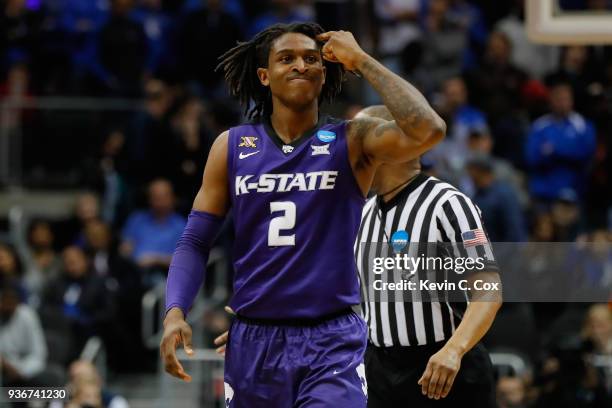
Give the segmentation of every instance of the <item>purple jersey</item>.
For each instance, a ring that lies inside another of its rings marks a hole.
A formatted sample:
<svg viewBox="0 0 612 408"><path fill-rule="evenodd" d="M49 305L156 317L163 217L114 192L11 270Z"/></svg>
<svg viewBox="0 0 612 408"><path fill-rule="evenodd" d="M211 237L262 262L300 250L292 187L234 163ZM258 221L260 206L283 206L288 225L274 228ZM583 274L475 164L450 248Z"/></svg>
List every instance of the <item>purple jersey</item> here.
<svg viewBox="0 0 612 408"><path fill-rule="evenodd" d="M228 176L235 228L234 261L235 272L233 297L230 303L234 310L246 317L276 319L299 318L316 318L342 309L360 302L359 282L353 255L353 245L359 225L364 200L350 166L346 137L346 122L323 117L315 128L290 144L283 143L268 122L230 128L228 144Z"/></svg>

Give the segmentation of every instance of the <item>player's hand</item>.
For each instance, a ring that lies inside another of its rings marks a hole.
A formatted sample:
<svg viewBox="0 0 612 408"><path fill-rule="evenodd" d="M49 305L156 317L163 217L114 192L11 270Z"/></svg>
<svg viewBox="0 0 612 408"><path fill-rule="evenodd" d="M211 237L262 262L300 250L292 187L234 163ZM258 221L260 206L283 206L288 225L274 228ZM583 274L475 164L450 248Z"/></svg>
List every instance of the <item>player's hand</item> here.
<svg viewBox="0 0 612 408"><path fill-rule="evenodd" d="M429 359L428 363L422 377L418 380L418 384L421 385L423 395L427 395L428 398L437 400L446 397L450 391L457 374L459 372L462 356L457 349L447 344Z"/></svg>
<svg viewBox="0 0 612 408"><path fill-rule="evenodd" d="M221 355L225 355L226 346L228 341L228 337L229 331L225 331L225 332L221 334L221 335L214 339L214 343L217 347L216 352ZM225 306L224 309L227 313L233 316L235 315L235 312L229 306Z"/></svg>
<svg viewBox="0 0 612 408"><path fill-rule="evenodd" d="M160 353L165 367L165 371L173 376L188 382L193 378L185 372L176 355L176 350L179 345L182 344L186 353L190 356L194 354L192 347L192 330L185 320L182 311L177 308L172 308L168 313L164 321L164 329L160 347Z"/></svg>
<svg viewBox="0 0 612 408"><path fill-rule="evenodd" d="M221 335L214 339L214 343L216 347L217 345L216 352L219 354L224 356L228 339L228 335L229 331L225 331L225 332L221 334Z"/></svg>
<svg viewBox="0 0 612 408"><path fill-rule="evenodd" d="M317 36L317 40L325 42L325 44L322 49L323 58L328 61L341 63L347 71L356 71L359 60L366 55L365 51L359 46L352 33L345 31L328 31Z"/></svg>

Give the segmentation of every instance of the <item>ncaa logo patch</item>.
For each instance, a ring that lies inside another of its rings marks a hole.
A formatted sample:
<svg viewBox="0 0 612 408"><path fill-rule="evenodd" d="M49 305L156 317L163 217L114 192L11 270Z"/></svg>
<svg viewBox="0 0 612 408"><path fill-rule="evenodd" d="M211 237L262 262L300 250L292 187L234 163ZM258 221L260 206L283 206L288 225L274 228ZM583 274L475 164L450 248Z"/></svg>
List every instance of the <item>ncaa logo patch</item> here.
<svg viewBox="0 0 612 408"><path fill-rule="evenodd" d="M294 149L294 147L290 145L283 145L282 148L283 153L287 154L292 152Z"/></svg>
<svg viewBox="0 0 612 408"><path fill-rule="evenodd" d="M409 234L404 230L399 230L395 232L394 232L392 236L391 237L391 245L393 249L395 252L399 252L403 250L408 244Z"/></svg>
<svg viewBox="0 0 612 408"><path fill-rule="evenodd" d="M224 389L225 407L227 408L229 407L232 400L234 396L234 391L230 385L226 382L224 382Z"/></svg>
<svg viewBox="0 0 612 408"><path fill-rule="evenodd" d="M328 143L333 142L336 138L336 133L334 132L323 130L321 130L317 132L317 137L321 142Z"/></svg>
<svg viewBox="0 0 612 408"><path fill-rule="evenodd" d="M330 145L328 144L324 144L326 145L311 145L312 151L311 156L324 155L330 155L330 151L329 150Z"/></svg>

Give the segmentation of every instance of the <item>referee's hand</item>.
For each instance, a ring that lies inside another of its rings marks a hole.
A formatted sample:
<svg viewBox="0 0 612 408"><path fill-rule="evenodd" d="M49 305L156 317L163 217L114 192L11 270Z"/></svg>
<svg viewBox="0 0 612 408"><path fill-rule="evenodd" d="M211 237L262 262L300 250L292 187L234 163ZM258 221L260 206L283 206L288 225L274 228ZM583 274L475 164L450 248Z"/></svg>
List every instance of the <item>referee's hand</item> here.
<svg viewBox="0 0 612 408"><path fill-rule="evenodd" d="M437 400L446 397L450 391L457 374L459 372L462 356L457 349L447 344L429 359L428 363L424 372L418 383L421 386L423 395L427 395L428 398Z"/></svg>

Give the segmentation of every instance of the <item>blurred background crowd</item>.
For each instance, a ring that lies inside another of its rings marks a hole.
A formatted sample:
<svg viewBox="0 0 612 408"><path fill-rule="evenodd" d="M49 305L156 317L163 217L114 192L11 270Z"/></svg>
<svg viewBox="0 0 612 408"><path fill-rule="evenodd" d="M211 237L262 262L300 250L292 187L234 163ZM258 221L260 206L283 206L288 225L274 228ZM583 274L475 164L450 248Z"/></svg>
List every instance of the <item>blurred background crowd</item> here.
<svg viewBox="0 0 612 408"><path fill-rule="evenodd" d="M91 337L102 339L109 375L156 371L157 353L148 349L142 339L141 299L146 292L160 286L198 187L211 143L220 132L242 121L242 110L228 95L221 73L215 71L217 58L237 42L274 23L301 20L318 21L325 29L351 29L363 48L420 88L449 126L446 140L422 158L424 170L459 187L480 207L492 242L595 242L602 260L590 275L595 285L612 286L612 196L610 152L612 136L612 46L537 46L526 37L523 0L73 0L0 0L0 161L0 201L32 190L40 200L68 192L72 198L61 216L36 201L26 211L21 231L11 223L8 206L0 206L0 359L2 384L74 384L77 395L95 406L126 406L126 400L105 391L101 374L81 359ZM487 341L491 348L513 352L526 366L499 364L498 398L500 407L609 407L612 388L612 310L609 304L506 304ZM381 101L363 81L350 77L336 103L322 107L325 112L349 119L362 107ZM607 0L560 0L564 10L612 11ZM221 310L204 313L203 324L211 335L225 329L229 323ZM229 226L218 243L227 253L233 239ZM552 259L534 256L533 271Z"/></svg>

